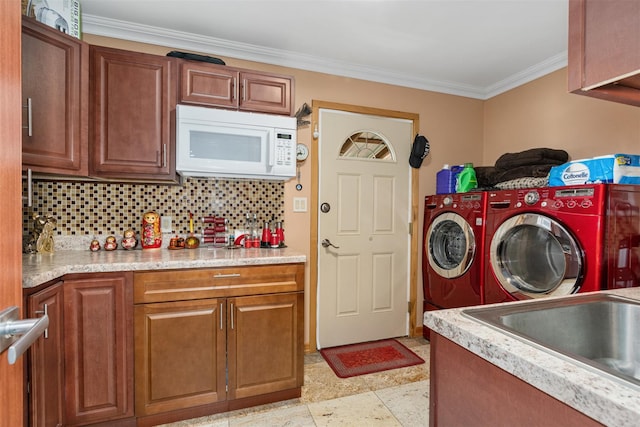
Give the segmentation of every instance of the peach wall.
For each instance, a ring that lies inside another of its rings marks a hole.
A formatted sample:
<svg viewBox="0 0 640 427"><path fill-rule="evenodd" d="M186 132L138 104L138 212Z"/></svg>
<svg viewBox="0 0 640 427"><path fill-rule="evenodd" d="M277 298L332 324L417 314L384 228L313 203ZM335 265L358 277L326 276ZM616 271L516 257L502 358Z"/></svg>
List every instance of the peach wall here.
<svg viewBox="0 0 640 427"><path fill-rule="evenodd" d="M493 165L498 157L505 152L518 152L529 148L544 147L563 149L569 153L571 159L582 159L606 154L621 153L640 154L640 112L639 108L578 95L567 92L567 68L555 72L490 99L485 102L484 111L484 146L483 159L484 165Z"/></svg>

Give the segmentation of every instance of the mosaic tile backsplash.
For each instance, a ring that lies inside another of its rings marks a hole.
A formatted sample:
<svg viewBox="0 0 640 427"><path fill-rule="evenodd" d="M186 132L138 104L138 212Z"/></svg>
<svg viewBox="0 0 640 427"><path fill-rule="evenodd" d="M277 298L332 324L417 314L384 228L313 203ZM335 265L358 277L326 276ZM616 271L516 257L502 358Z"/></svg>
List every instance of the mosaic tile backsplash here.
<svg viewBox="0 0 640 427"><path fill-rule="evenodd" d="M256 213L259 221L275 219L282 220L284 216L284 185L283 181L209 179L187 178L182 186L153 184L105 183L54 181L33 181L33 207L28 209L25 201L23 208L23 234L28 234L33 227L32 214L45 215L52 214L57 220L56 234L60 236L92 236L121 235L129 227L139 233L143 214L151 210L158 212L161 216L172 216L172 233L185 234L189 232L189 212L193 213L196 234L203 228L202 216L223 217L228 220L228 230L243 228L246 213ZM23 194L27 194L26 180L23 184Z"/></svg>

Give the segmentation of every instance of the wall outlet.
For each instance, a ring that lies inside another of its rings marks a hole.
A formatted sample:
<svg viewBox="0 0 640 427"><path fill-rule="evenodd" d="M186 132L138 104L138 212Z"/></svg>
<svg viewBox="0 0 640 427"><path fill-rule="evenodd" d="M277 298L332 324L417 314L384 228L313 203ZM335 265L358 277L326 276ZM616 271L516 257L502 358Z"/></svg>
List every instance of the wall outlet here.
<svg viewBox="0 0 640 427"><path fill-rule="evenodd" d="M307 198L305 197L294 197L293 200L293 212L307 212Z"/></svg>
<svg viewBox="0 0 640 427"><path fill-rule="evenodd" d="M161 232L164 233L172 233L172 217L170 216L162 216L161 219Z"/></svg>

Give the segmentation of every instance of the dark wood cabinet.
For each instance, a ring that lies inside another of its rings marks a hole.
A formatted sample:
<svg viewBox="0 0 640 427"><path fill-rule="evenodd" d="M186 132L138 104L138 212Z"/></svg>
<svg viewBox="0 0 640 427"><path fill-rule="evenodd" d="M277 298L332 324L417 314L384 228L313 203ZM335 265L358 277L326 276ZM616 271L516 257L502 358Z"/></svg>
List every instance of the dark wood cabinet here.
<svg viewBox="0 0 640 427"><path fill-rule="evenodd" d="M30 350L28 380L30 384L29 426L56 426L99 425L126 426L135 425L134 411L133 298L132 272L117 273L99 273L67 275L62 280L27 296L28 309L31 317L38 317L46 309L50 322L46 335L38 339Z"/></svg>
<svg viewBox="0 0 640 427"><path fill-rule="evenodd" d="M640 2L627 0L569 0L568 82L569 92L636 106L640 106Z"/></svg>
<svg viewBox="0 0 640 427"><path fill-rule="evenodd" d="M179 103L256 112L286 115L292 115L293 77L238 69L220 65L184 60L180 60L180 80Z"/></svg>
<svg viewBox="0 0 640 427"><path fill-rule="evenodd" d="M136 412L139 425L153 425L281 400L299 397L303 383L304 299L304 264L279 265L142 272L134 272Z"/></svg>
<svg viewBox="0 0 640 427"><path fill-rule="evenodd" d="M244 71L240 72L241 88L241 94L239 104L239 110L277 114L292 115L293 82L291 77L287 77L263 73Z"/></svg>
<svg viewBox="0 0 640 427"><path fill-rule="evenodd" d="M175 182L175 109L177 94L176 84L177 72L175 58L96 46L90 46L91 97L90 131L91 135L90 174L95 177L130 180Z"/></svg>
<svg viewBox="0 0 640 427"><path fill-rule="evenodd" d="M432 331L430 349L430 392L429 425L433 427L442 426L464 426L477 425L480 419L485 426L538 426L589 427L602 426L597 421L576 410L442 336Z"/></svg>
<svg viewBox="0 0 640 427"><path fill-rule="evenodd" d="M132 273L106 273L64 278L65 320L65 358L66 420L68 425L81 425L95 422L112 420L134 416L133 372L133 308Z"/></svg>
<svg viewBox="0 0 640 427"><path fill-rule="evenodd" d="M29 425L34 427L64 426L64 347L63 320L63 282L58 282L28 297L27 301L28 317L33 318L41 317L46 310L49 320L49 325L45 334L35 341L30 350L29 365L29 376L30 380L29 393Z"/></svg>
<svg viewBox="0 0 640 427"><path fill-rule="evenodd" d="M226 340L225 301L216 299L202 299L204 300L183 301L137 305L135 309L136 341L136 415L145 416L226 400L226 357L225 346Z"/></svg>
<svg viewBox="0 0 640 427"><path fill-rule="evenodd" d="M23 111L22 154L23 169L29 168L37 172L82 176L88 175L88 95L89 77L88 73L89 47L86 43L40 23L31 18L23 17L22 28L22 77Z"/></svg>
<svg viewBox="0 0 640 427"><path fill-rule="evenodd" d="M300 387L303 382L303 337L300 333L303 327L303 311L304 299L302 292L241 297L230 299L227 304L228 312L228 339L229 399L240 399Z"/></svg>

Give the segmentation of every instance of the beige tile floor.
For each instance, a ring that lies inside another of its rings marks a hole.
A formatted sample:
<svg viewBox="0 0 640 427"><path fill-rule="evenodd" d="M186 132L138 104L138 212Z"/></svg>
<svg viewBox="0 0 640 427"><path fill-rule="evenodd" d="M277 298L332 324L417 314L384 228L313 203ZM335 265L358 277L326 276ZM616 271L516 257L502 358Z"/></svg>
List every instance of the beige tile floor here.
<svg viewBox="0 0 640 427"><path fill-rule="evenodd" d="M421 338L401 338L397 339L427 362L420 365L343 379L337 377L319 353L310 354L305 356L304 384L301 398L241 410L164 425L164 427L190 427L281 426L304 427L343 426L396 426L413 427L428 426L429 388L429 342Z"/></svg>

